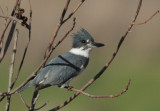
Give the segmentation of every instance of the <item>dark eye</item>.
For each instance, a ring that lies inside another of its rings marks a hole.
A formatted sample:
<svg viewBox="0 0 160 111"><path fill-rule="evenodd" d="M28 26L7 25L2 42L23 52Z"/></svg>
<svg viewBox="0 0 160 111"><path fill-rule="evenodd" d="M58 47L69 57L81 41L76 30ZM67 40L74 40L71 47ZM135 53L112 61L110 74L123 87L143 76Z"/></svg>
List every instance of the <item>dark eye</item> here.
<svg viewBox="0 0 160 111"><path fill-rule="evenodd" d="M86 43L86 40L83 40L80 42L85 43Z"/></svg>

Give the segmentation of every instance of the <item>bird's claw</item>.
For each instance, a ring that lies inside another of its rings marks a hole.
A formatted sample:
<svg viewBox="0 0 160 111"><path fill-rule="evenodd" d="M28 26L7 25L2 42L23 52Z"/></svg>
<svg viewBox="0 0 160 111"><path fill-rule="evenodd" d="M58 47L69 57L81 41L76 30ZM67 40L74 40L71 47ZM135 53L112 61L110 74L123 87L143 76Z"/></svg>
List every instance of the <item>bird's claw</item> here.
<svg viewBox="0 0 160 111"><path fill-rule="evenodd" d="M69 90L70 92L72 88L75 88L72 86L65 86L65 88Z"/></svg>

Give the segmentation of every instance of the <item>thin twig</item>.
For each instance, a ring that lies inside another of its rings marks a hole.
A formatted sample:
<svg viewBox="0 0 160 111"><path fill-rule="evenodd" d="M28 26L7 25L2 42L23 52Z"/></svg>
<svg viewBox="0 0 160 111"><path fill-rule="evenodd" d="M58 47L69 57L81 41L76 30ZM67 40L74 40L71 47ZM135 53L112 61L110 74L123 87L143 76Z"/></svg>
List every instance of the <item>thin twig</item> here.
<svg viewBox="0 0 160 111"><path fill-rule="evenodd" d="M60 41L58 41L58 43L53 47L52 48L54 49L63 41L74 28L76 23L76 18L73 18L73 25L69 31L68 29L68 32L64 35Z"/></svg>
<svg viewBox="0 0 160 111"><path fill-rule="evenodd" d="M3 15L4 13L4 12L0 4L0 9L2 13Z"/></svg>
<svg viewBox="0 0 160 111"><path fill-rule="evenodd" d="M29 106L25 101L21 94L19 92L20 96L20 97L22 101L25 105L27 108L27 109L31 108Z"/></svg>
<svg viewBox="0 0 160 111"><path fill-rule="evenodd" d="M33 104L37 104L36 103L38 100L40 95L38 94L34 100Z"/></svg>
<svg viewBox="0 0 160 111"><path fill-rule="evenodd" d="M13 37L13 36L17 22L15 20L14 22L13 20L12 25L10 29L10 32L9 33L6 41L5 46L1 51L0 58L0 63L2 61L5 56L10 44Z"/></svg>
<svg viewBox="0 0 160 111"><path fill-rule="evenodd" d="M129 80L126 86L119 94L109 95L104 95L100 96L96 95L92 95L81 90L79 90L75 88L73 88L69 89L69 90L77 92L89 97L94 98L113 98L118 97L125 93L127 91L130 84L130 81L132 80Z"/></svg>
<svg viewBox="0 0 160 111"><path fill-rule="evenodd" d="M29 111L34 111L34 109L37 99L38 101L39 96L38 91L39 93L39 89L36 87L35 88L32 99L31 104L31 108L30 106Z"/></svg>
<svg viewBox="0 0 160 111"><path fill-rule="evenodd" d="M80 7L83 3L85 0L81 0L81 1L78 5L74 10L74 11L70 13L68 17L65 19L64 18L68 8L70 1L71 0L67 0L67 2L61 16L60 21L57 26L56 30L50 41L45 53L44 58L48 55L49 50L51 50L51 47L53 43L56 38L57 34L58 34L59 30L64 23L69 20Z"/></svg>
<svg viewBox="0 0 160 111"><path fill-rule="evenodd" d="M151 17L143 22L137 23L132 23L135 25L142 25L147 23L148 22L155 16L159 13L159 10L157 10Z"/></svg>
<svg viewBox="0 0 160 111"><path fill-rule="evenodd" d="M4 93L0 93L0 96L2 96L0 99L0 103L7 95L8 97L8 92L2 92Z"/></svg>
<svg viewBox="0 0 160 111"><path fill-rule="evenodd" d="M41 106L39 108L33 109L35 110L39 110L46 106L48 102L45 103Z"/></svg>
<svg viewBox="0 0 160 111"><path fill-rule="evenodd" d="M73 16L76 11L78 10L85 0L81 0L81 1L73 11L73 12L70 13L68 17L64 20L63 19L63 23L64 23Z"/></svg>
<svg viewBox="0 0 160 111"><path fill-rule="evenodd" d="M1 42L0 52L0 54L3 46L2 40L3 41L5 33L8 28L8 27L11 22L11 20L7 21L6 22L4 25L2 33L0 37L0 44Z"/></svg>
<svg viewBox="0 0 160 111"><path fill-rule="evenodd" d="M3 29L2 33L0 37L0 43L1 43L4 37L4 35L8 27L11 22L11 20L7 21L6 22ZM17 6L21 6L20 5L21 0L16 0L14 7L11 14L12 17L15 13Z"/></svg>
<svg viewBox="0 0 160 111"><path fill-rule="evenodd" d="M5 97L7 96L2 96L0 99L0 103Z"/></svg>
<svg viewBox="0 0 160 111"><path fill-rule="evenodd" d="M9 93L11 90L12 81L14 70L14 66L16 54L17 47L18 35L18 28L15 32L15 40L13 48L13 53L11 57L11 64L9 74L9 78L8 91ZM8 96L7 97L6 110L7 111L9 111L10 105L11 95L10 95Z"/></svg>
<svg viewBox="0 0 160 111"><path fill-rule="evenodd" d="M4 16L4 12L1 6L0 7L1 11ZM7 22L7 19L4 20ZM7 11L8 11L8 10L7 9Z"/></svg>
<svg viewBox="0 0 160 111"><path fill-rule="evenodd" d="M10 16L0 15L1 18L9 19L10 20L15 21L20 24L22 24L22 21L12 16Z"/></svg>
<svg viewBox="0 0 160 111"><path fill-rule="evenodd" d="M44 60L48 55L48 54L51 49L51 47L53 43L56 38L59 31L59 30L63 24L64 23L63 20L67 11L69 4L70 4L70 0L67 0L66 4L63 10L58 24L57 25L56 29L53 35L50 40L47 48L44 56Z"/></svg>
<svg viewBox="0 0 160 111"><path fill-rule="evenodd" d="M10 21L15 21L20 24L22 26L28 29L31 28L27 26L29 25L27 24L22 25L23 23L23 21L18 19L17 18L12 16L0 15L1 18L9 19L9 21L12 20Z"/></svg>
<svg viewBox="0 0 160 111"><path fill-rule="evenodd" d="M12 89L15 84L18 78L22 67L25 59L28 48L31 38L31 29L32 15L32 9L30 0L29 1L30 8L30 12L29 25L29 34L27 44L25 48L21 62L17 73L15 78L12 84Z"/></svg>
<svg viewBox="0 0 160 111"><path fill-rule="evenodd" d="M6 41L5 46L3 50L1 50L0 59L0 63L2 61L5 56L9 46L12 39L13 35L17 22L15 20L14 22L13 20L12 25L10 29L10 33L9 31L8 37ZM22 0L16 0L16 3L12 11L11 16L14 16L15 14L16 8L18 7L19 9L21 1ZM4 38L4 35L2 35L0 39L0 43L1 43L3 38ZM7 30L3 31L5 34L6 31ZM9 21L11 21L10 19Z"/></svg>
<svg viewBox="0 0 160 111"><path fill-rule="evenodd" d="M128 34L129 32L132 28L134 24L131 24L134 23L136 21L137 17L139 14L140 9L142 5L142 0L140 0L138 6L137 11L136 9L136 13L132 21L125 33L121 38L115 51L110 59L105 65L99 72L98 74L97 74L90 80L81 88L81 91L83 91L87 88L100 77L103 73L110 65L116 56L124 40ZM64 107L65 106L77 97L80 93L78 92L76 93L68 99L63 103L54 108L48 111L56 111Z"/></svg>

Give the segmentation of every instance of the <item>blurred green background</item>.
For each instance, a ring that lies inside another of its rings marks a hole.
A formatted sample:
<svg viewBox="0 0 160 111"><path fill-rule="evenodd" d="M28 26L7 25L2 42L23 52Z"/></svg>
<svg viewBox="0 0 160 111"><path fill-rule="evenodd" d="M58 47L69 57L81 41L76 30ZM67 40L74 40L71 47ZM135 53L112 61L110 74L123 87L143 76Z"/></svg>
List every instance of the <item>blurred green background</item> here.
<svg viewBox="0 0 160 111"><path fill-rule="evenodd" d="M86 92L97 95L116 94L120 92L125 86L129 78L132 80L128 91L123 95L117 98L111 99L94 99L81 95L60 111L64 111L116 111L160 111L160 94L160 30L160 16L159 14L145 25L135 26L128 35L121 48L116 58L100 79L99 79L86 90ZM117 45L119 40L126 30L135 13L139 0L86 0L82 6L73 17L77 18L76 22L76 27L73 32L75 32L82 27L86 29L94 37L96 42L102 42L106 44L106 46L102 48L93 50L92 53L89 65L82 75L73 80L70 84L79 89L98 72L110 58ZM22 83L39 65L43 58L44 53L49 41L53 34L66 1L64 0L31 0L33 9L32 32L32 37L26 58L20 75L15 87ZM44 90L40 91L40 97L37 103L36 107L38 107L47 101L49 104L39 111L44 111L52 108L60 104L74 93L69 91L55 87L51 87ZM0 65L0 92L7 90L8 82L8 75L12 51L13 41L12 42L5 58ZM160 0L144 0L142 6L137 22L141 22L147 19L156 11L160 8ZM15 72L16 74L28 37L28 31L19 25L16 26L20 31L18 45L18 49L15 67ZM15 94L12 98L11 111L27 111L18 94ZM69 36L53 53L50 59L69 50L71 46L71 37ZM0 5L6 15L10 14L16 0L0 0ZM72 25L72 18L61 28L56 40L57 41L63 36ZM32 96L33 88L31 88L21 93L28 104L29 104ZM29 6L27 0L22 0L21 6L26 11L24 15L28 16ZM69 9L67 13L68 14L76 7L80 0L73 0L70 5ZM0 103L0 111L4 110L6 100ZM2 32L2 28L5 20L1 18L0 21L0 33Z"/></svg>

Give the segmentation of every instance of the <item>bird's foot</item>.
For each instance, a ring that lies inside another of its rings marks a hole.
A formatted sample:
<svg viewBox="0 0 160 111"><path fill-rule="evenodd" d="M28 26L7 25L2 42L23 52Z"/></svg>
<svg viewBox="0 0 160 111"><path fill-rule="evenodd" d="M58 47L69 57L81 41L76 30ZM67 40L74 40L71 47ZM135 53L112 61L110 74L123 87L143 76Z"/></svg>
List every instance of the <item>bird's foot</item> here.
<svg viewBox="0 0 160 111"><path fill-rule="evenodd" d="M64 88L68 89L70 92L72 88L75 88L72 86L66 86Z"/></svg>

